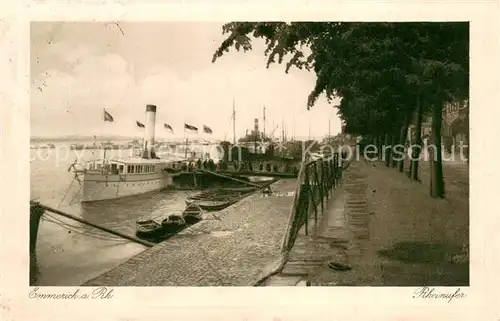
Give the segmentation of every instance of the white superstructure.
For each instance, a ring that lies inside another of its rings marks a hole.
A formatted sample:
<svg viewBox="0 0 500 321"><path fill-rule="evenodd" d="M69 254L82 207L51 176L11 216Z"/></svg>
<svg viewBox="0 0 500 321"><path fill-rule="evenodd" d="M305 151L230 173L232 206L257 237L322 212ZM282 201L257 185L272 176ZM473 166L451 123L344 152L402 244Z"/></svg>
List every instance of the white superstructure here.
<svg viewBox="0 0 500 321"><path fill-rule="evenodd" d="M137 157L128 159L111 159L89 163L85 172L83 182L83 202L110 199L139 194L163 189L173 184L173 177L175 174L171 173L170 169L175 169L177 164L174 162L168 162L158 159L145 159Z"/></svg>

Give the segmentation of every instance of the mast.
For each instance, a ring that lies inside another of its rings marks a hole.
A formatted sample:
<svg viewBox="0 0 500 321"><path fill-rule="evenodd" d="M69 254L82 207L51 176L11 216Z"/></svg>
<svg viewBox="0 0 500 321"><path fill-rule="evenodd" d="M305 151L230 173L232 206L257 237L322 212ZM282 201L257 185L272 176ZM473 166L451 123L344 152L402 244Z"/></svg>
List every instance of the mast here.
<svg viewBox="0 0 500 321"><path fill-rule="evenodd" d="M188 159L187 155L188 151L188 134L185 129L186 136L185 145L185 157L186 161Z"/></svg>
<svg viewBox="0 0 500 321"><path fill-rule="evenodd" d="M263 110L263 135L265 139L266 135L265 137L266 134L266 108L264 105Z"/></svg>
<svg viewBox="0 0 500 321"><path fill-rule="evenodd" d="M282 119L281 129L282 133L282 142L284 142L284 127L283 116Z"/></svg>
<svg viewBox="0 0 500 321"><path fill-rule="evenodd" d="M331 133L330 129L331 127L331 118L329 118L328 123L328 139L330 139Z"/></svg>
<svg viewBox="0 0 500 321"><path fill-rule="evenodd" d="M106 157L107 151L106 146L101 143L101 145L103 149L103 163L102 161L103 165L104 165L106 161ZM106 114L105 108L103 108L103 118L105 121L105 112ZM107 136L108 131L105 131ZM106 124L106 121L105 122Z"/></svg>
<svg viewBox="0 0 500 321"><path fill-rule="evenodd" d="M233 97L233 111L232 115L233 121L233 145L237 144L236 143L235 132L235 102Z"/></svg>

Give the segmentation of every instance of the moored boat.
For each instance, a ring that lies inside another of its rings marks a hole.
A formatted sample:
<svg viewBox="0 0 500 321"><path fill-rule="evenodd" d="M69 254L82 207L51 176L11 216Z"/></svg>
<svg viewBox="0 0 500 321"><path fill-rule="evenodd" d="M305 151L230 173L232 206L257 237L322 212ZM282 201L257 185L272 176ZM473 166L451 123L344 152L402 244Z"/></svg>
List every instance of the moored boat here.
<svg viewBox="0 0 500 321"><path fill-rule="evenodd" d="M136 236L144 239L153 240L159 240L164 239L180 231L185 227L186 223L181 213L170 213L167 217L163 216L157 217L151 217L141 218L136 221Z"/></svg>
<svg viewBox="0 0 500 321"><path fill-rule="evenodd" d="M152 239L161 237L165 234L165 230L161 223L157 222L152 218L144 218L136 221L136 236L143 238Z"/></svg>
<svg viewBox="0 0 500 321"><path fill-rule="evenodd" d="M243 193L248 192L252 192L258 189L256 188L258 187L227 187L225 188L221 188L222 191L233 192L241 192Z"/></svg>
<svg viewBox="0 0 500 321"><path fill-rule="evenodd" d="M248 188L232 189L226 189L220 188L212 190L203 192L193 196L187 198L185 202L188 206L192 204L197 204L203 209L209 211L213 211L222 209L230 205L237 199L241 197L242 195L252 193L256 190L255 188L247 189Z"/></svg>
<svg viewBox="0 0 500 321"><path fill-rule="evenodd" d="M219 211L231 205L234 201L233 199L228 199L224 200L199 200L192 203L197 205L204 210L209 211Z"/></svg>
<svg viewBox="0 0 500 321"><path fill-rule="evenodd" d="M186 222L182 216L182 214L176 214L178 213L174 214L170 214L165 220L163 220L161 224L165 230L166 234L174 233L178 232L185 227L186 223Z"/></svg>
<svg viewBox="0 0 500 321"><path fill-rule="evenodd" d="M82 202L88 202L114 199L122 197L141 194L154 191L158 191L173 186L173 177L180 174L176 167L176 162L157 157L154 147L154 133L156 114L156 105L146 105L146 122L143 147L139 154L126 158L116 157L106 158L106 153L108 148L104 149L104 159L88 162L85 169L82 173Z"/></svg>
<svg viewBox="0 0 500 321"><path fill-rule="evenodd" d="M193 204L188 205L186 209L183 211L182 216L187 224L192 224L196 223L201 220L202 220L203 209L199 206L197 204L193 203Z"/></svg>

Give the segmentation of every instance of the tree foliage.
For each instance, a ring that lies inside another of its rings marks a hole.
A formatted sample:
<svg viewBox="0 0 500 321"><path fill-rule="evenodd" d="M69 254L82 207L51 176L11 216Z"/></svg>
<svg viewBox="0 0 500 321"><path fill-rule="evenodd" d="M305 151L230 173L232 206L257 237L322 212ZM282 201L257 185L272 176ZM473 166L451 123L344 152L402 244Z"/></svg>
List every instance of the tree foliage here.
<svg viewBox="0 0 500 321"><path fill-rule="evenodd" d="M228 35L212 57L214 62L233 47L237 50L247 51L252 49L252 38L263 38L266 44L267 68L272 63L286 64L285 73L293 67L313 71L317 74L316 84L309 96L307 105L310 109L322 93L331 101L335 97L358 99L363 94L362 101L374 100L385 105L389 99L396 103L392 106L382 106L383 109L400 110L405 101L410 101L413 106L417 94L424 96L430 101L450 101L462 99L468 95L468 23L362 23L340 22L231 22L223 26L223 33Z"/></svg>
<svg viewBox="0 0 500 321"><path fill-rule="evenodd" d="M340 98L338 113L348 133L376 136L388 135L392 137L404 133L411 113L428 113L432 115L434 124L442 120L442 108L444 103L467 100L468 96L469 80L469 24L462 22L363 23L349 22L231 22L223 26L223 33L228 35L213 56L213 63L232 48L245 51L252 50L252 38L263 38L266 44L267 67L274 63L284 64L287 74L291 67L316 72L316 82L307 100L307 109L311 108L323 93L330 102L335 98ZM440 131L440 126L434 125L434 130Z"/></svg>

